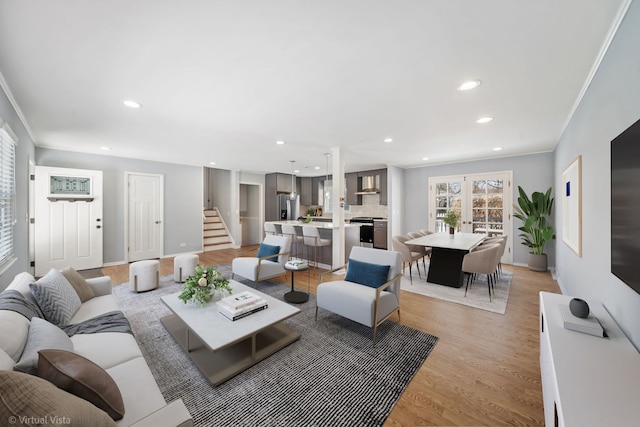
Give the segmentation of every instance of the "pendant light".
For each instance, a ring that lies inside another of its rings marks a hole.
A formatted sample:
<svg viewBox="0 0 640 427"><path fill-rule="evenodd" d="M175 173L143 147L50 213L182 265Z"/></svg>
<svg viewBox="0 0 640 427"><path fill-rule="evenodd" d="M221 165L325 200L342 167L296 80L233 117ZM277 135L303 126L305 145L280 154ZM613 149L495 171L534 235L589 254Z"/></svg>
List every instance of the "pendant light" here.
<svg viewBox="0 0 640 427"><path fill-rule="evenodd" d="M296 187L295 185L294 168L295 160L291 160L291 186L292 189L290 195L290 199L293 200L296 198L296 190L295 192Z"/></svg>

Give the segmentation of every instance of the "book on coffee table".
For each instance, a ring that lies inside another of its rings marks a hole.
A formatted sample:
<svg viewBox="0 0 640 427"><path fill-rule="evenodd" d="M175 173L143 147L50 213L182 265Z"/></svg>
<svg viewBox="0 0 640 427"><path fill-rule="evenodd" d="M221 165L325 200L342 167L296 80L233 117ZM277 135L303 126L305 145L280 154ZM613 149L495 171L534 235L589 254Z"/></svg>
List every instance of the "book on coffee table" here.
<svg viewBox="0 0 640 427"><path fill-rule="evenodd" d="M233 294L220 300L220 303L224 305L233 310L238 310L255 304L258 302L262 302L266 300L248 291L244 291L237 294Z"/></svg>
<svg viewBox="0 0 640 427"><path fill-rule="evenodd" d="M240 307L234 307L224 301L224 299L219 302L219 310L221 314L233 321L237 320L269 307L267 301L259 297L255 298L251 298L251 304L242 303ZM238 301L243 301L246 299L242 298Z"/></svg>

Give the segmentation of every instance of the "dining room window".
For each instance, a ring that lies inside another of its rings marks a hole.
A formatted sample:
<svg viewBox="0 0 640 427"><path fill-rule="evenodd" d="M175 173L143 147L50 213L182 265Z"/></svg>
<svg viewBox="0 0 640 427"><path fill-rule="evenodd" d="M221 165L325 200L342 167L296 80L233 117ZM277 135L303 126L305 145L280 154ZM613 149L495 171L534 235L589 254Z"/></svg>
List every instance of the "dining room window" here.
<svg viewBox="0 0 640 427"><path fill-rule="evenodd" d="M509 236L512 226L512 171L436 177L429 178L429 208L428 219L429 229L436 232L447 232L449 227L442 219L450 209L461 214L461 219L456 230L460 232L485 234L491 237L505 234ZM509 242L513 239L509 237Z"/></svg>
<svg viewBox="0 0 640 427"><path fill-rule="evenodd" d="M16 221L15 209L16 197L15 172L15 158L17 138L8 125L0 118L0 273L15 261L14 248L14 228Z"/></svg>

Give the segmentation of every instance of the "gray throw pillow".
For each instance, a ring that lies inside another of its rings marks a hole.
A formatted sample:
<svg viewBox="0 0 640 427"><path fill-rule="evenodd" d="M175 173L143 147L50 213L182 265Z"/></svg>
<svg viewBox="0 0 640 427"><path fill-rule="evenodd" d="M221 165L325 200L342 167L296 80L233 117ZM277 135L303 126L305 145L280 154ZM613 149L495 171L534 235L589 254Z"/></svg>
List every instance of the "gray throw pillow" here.
<svg viewBox="0 0 640 427"><path fill-rule="evenodd" d="M48 273L36 282L29 285L32 294L47 320L59 326L67 325L69 321L78 310L82 303L78 295L73 287L63 275L55 269L51 269Z"/></svg>
<svg viewBox="0 0 640 427"><path fill-rule="evenodd" d="M37 373L38 361L38 351L46 349L56 349L73 351L73 344L71 340L64 331L43 319L37 318L33 318L31 321L26 343L23 351L18 363L14 366L14 370L35 375Z"/></svg>

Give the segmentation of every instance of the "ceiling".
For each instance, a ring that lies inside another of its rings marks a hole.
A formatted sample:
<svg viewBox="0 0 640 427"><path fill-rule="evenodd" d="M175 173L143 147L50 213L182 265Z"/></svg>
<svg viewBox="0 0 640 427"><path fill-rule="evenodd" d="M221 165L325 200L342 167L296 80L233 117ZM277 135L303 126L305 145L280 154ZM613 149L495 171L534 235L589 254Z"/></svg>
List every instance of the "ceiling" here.
<svg viewBox="0 0 640 427"><path fill-rule="evenodd" d="M404 168L550 151L554 149L618 23L625 0L457 0L323 0L192 0L188 1L150 0L0 0L0 72L38 147L253 172L291 172L291 159L302 176L323 175L326 171L324 154L340 146L346 172L394 165ZM479 88L465 92L455 89L466 80L481 80ZM130 98L142 104L140 109L124 107L122 101ZM485 114L495 119L481 126L474 121Z"/></svg>

